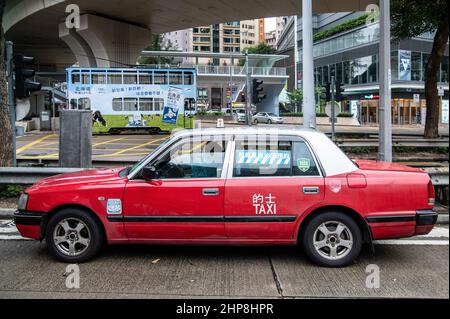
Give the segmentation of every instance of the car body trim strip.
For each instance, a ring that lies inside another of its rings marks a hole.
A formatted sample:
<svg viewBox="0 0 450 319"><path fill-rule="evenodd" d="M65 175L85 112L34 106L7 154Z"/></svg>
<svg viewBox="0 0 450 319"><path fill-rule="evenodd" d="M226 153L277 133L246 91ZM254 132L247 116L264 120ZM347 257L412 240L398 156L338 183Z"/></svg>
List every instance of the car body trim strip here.
<svg viewBox="0 0 450 319"><path fill-rule="evenodd" d="M293 222L297 219L295 215L286 215L282 216L107 216L108 221L113 222L140 222L149 223L172 222L202 223L215 222Z"/></svg>

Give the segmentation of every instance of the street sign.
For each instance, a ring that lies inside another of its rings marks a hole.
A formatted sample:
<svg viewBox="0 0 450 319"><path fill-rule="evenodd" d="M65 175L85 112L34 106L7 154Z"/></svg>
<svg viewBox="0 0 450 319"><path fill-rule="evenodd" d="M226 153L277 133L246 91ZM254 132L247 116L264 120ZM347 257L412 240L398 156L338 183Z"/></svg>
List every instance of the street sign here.
<svg viewBox="0 0 450 319"><path fill-rule="evenodd" d="M414 94L413 97L414 103L417 107L420 103L420 94Z"/></svg>
<svg viewBox="0 0 450 319"><path fill-rule="evenodd" d="M443 97L445 93L444 87L443 86L439 86L438 89L438 96Z"/></svg>

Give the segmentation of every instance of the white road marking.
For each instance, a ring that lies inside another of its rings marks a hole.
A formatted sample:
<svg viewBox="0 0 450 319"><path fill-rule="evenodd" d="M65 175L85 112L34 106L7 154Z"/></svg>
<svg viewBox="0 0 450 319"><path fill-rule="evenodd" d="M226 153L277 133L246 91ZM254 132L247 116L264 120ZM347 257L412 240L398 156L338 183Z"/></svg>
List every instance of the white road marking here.
<svg viewBox="0 0 450 319"><path fill-rule="evenodd" d="M449 238L449 229L447 228L439 227L435 227L429 234L425 235L421 235L416 237L417 238L430 238L428 237L439 238L443 237L445 238Z"/></svg>
<svg viewBox="0 0 450 319"><path fill-rule="evenodd" d="M409 240L403 240L399 239L401 240L380 240L374 241L375 246L376 245L416 245L420 246L420 245L441 246L448 246L450 241L446 240L413 240L415 239Z"/></svg>
<svg viewBox="0 0 450 319"><path fill-rule="evenodd" d="M19 235L9 235L11 236L5 235L0 235L0 240L32 240L34 239L26 238L25 238Z"/></svg>

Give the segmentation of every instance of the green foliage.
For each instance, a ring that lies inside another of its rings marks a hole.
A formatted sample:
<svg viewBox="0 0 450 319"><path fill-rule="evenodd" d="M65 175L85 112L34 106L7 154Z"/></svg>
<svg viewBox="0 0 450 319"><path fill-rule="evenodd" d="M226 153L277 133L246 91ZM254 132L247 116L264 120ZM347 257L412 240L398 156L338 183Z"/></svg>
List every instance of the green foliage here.
<svg viewBox="0 0 450 319"><path fill-rule="evenodd" d="M321 112L317 112L316 115L316 117L323 118L327 117L329 116L325 113Z"/></svg>
<svg viewBox="0 0 450 319"><path fill-rule="evenodd" d="M1 197L6 198L10 198L17 197L23 192L24 188L24 187L17 185L13 185L8 184L4 185L0 185L0 199Z"/></svg>
<svg viewBox="0 0 450 319"><path fill-rule="evenodd" d="M303 113L301 112L291 112L287 113L284 113L280 114L280 116L285 117L303 117Z"/></svg>
<svg viewBox="0 0 450 319"><path fill-rule="evenodd" d="M354 19L346 22L339 25L335 27L321 32L317 32L313 37L314 41L318 41L329 37L342 32L356 28L365 24L369 16L370 15L366 14Z"/></svg>
<svg viewBox="0 0 450 319"><path fill-rule="evenodd" d="M337 116L337 117L346 118L352 118L353 116L353 114L349 112L341 112L343 113L339 113Z"/></svg>
<svg viewBox="0 0 450 319"><path fill-rule="evenodd" d="M270 46L265 43L260 43L260 44L246 48L242 51L242 53L255 54L266 54L268 55L273 54L277 54L277 50ZM239 66L244 66L245 64L245 59L240 59L239 62Z"/></svg>
<svg viewBox="0 0 450 319"><path fill-rule="evenodd" d="M431 2L427 0L391 0L391 7L392 35L397 39L410 38L415 37L428 32L433 32L448 18L449 6L448 0L435 0Z"/></svg>
<svg viewBox="0 0 450 319"><path fill-rule="evenodd" d="M298 105L302 103L303 99L303 91L300 89L294 89L293 91L289 92L287 92L287 97L291 105Z"/></svg>
<svg viewBox="0 0 450 319"><path fill-rule="evenodd" d="M164 36L159 34L153 34L152 36L150 45L143 50L150 51L172 51L177 49L171 41L165 41ZM140 65L150 65L173 64L174 58L158 57L149 57L141 56L138 61Z"/></svg>

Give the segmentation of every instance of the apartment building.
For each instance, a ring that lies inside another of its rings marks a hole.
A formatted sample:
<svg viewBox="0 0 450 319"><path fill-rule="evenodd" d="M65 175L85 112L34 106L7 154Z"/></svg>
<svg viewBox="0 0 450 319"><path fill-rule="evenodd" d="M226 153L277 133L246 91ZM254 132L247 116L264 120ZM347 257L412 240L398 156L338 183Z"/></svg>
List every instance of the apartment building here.
<svg viewBox="0 0 450 319"><path fill-rule="evenodd" d="M165 41L169 41L179 50L187 52L191 51L195 52L216 53L241 53L245 48L253 46L265 41L265 19L255 19L249 20L201 26L190 29L172 32L164 34ZM228 59L221 59L221 60L206 58L199 58L190 62L198 64L221 65L229 65L232 61ZM238 63L238 61L233 62Z"/></svg>

